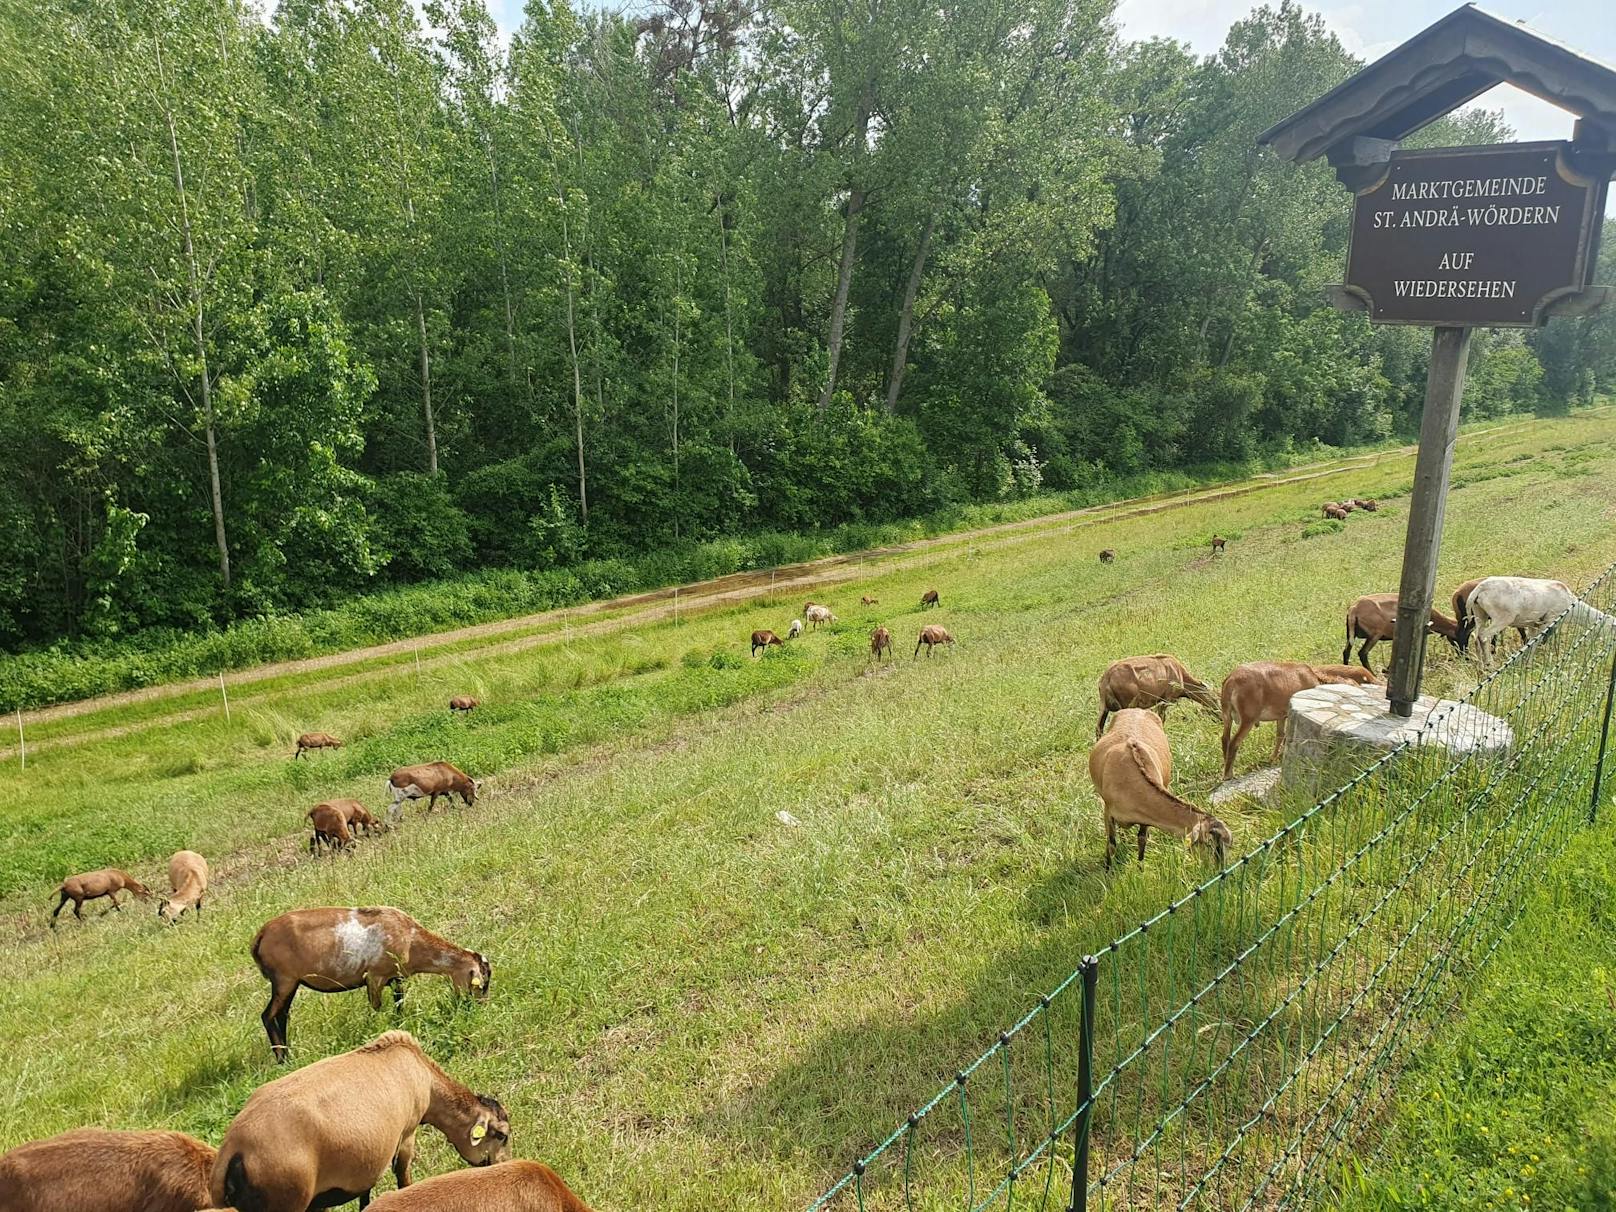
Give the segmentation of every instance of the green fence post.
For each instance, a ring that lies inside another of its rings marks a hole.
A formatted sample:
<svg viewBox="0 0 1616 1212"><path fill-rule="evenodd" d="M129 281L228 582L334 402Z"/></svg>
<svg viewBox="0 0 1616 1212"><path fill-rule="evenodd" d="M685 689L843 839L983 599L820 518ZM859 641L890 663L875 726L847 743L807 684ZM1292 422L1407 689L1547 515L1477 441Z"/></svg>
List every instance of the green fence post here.
<svg viewBox="0 0 1616 1212"><path fill-rule="evenodd" d="M1078 1078L1078 1105L1074 1129L1076 1134L1073 1168L1073 1186L1070 1206L1071 1212L1087 1212L1090 1130L1093 1100L1092 1061L1098 960L1093 956L1086 956L1082 962L1080 1042Z"/></svg>
<svg viewBox="0 0 1616 1212"><path fill-rule="evenodd" d="M1597 757L1588 821L1591 825L1597 821L1597 811L1602 789L1602 778L1612 714L1613 698L1616 698L1616 654L1613 654Z"/></svg>

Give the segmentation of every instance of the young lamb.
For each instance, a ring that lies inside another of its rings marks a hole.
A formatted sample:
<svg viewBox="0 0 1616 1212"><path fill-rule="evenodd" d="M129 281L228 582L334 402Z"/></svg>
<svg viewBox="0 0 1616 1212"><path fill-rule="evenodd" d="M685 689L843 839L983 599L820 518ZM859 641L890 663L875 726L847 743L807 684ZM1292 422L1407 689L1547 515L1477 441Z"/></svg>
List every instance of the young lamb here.
<svg viewBox="0 0 1616 1212"><path fill-rule="evenodd" d="M329 749L339 749L343 747L343 742L331 734L322 732L314 732L300 735L297 740L294 759L303 757L306 750Z"/></svg>
<svg viewBox="0 0 1616 1212"><path fill-rule="evenodd" d="M1278 760L1283 750L1290 699L1298 692L1326 684L1378 685L1372 672L1343 664L1316 666L1301 662L1288 661L1280 662L1260 661L1240 665L1228 675L1222 684L1221 697L1223 721L1222 746L1225 780L1231 778L1239 747L1252 727L1265 722L1277 724L1274 759Z"/></svg>
<svg viewBox="0 0 1616 1212"><path fill-rule="evenodd" d="M1117 846L1117 829L1136 826L1139 861L1145 858L1148 829L1155 827L1185 838L1193 846L1209 846L1219 867L1234 839L1226 824L1174 795L1169 789L1173 763L1164 727L1154 712L1137 708L1124 708L1118 712L1111 731L1095 742L1089 757L1089 774L1103 805L1107 834L1105 865L1111 867Z"/></svg>
<svg viewBox="0 0 1616 1212"><path fill-rule="evenodd" d="M804 622L800 619L793 619L789 626L787 638L793 640L800 637L804 629Z"/></svg>
<svg viewBox="0 0 1616 1212"><path fill-rule="evenodd" d="M946 629L938 625L926 625L920 632L912 659L917 656L922 644L926 647L928 658L932 655L934 648L940 645L951 645L955 643L954 639Z"/></svg>
<svg viewBox="0 0 1616 1212"><path fill-rule="evenodd" d="M862 607L867 607L879 605L879 599L872 596L865 595L861 596L860 603Z"/></svg>
<svg viewBox="0 0 1616 1212"><path fill-rule="evenodd" d="M1103 564L1110 564L1114 562L1115 558L1115 550L1109 549L1104 549L1099 552L1099 561Z"/></svg>
<svg viewBox="0 0 1616 1212"><path fill-rule="evenodd" d="M1508 576L1496 576L1483 579L1470 595L1468 604L1478 645L1478 659L1484 669L1490 669L1492 642L1505 630L1512 627L1522 630L1526 639L1536 638L1563 616L1568 621L1616 630L1616 618L1580 602L1564 582Z"/></svg>
<svg viewBox="0 0 1616 1212"><path fill-rule="evenodd" d="M458 793L468 807L474 804L480 789L480 781L472 779L452 764L442 761L398 768L390 776L386 790L392 798L388 819L390 824L397 824L405 800L429 798L428 812L434 811L436 799L441 795L451 802L454 795Z"/></svg>
<svg viewBox="0 0 1616 1212"><path fill-rule="evenodd" d="M508 1212L591 1212L548 1165L528 1160L512 1160L488 1167L455 1171L425 1179L404 1189L385 1194L370 1205L370 1212Z"/></svg>
<svg viewBox="0 0 1616 1212"><path fill-rule="evenodd" d="M437 1128L471 1166L489 1166L509 1158L510 1122L498 1100L476 1093L444 1072L408 1032L390 1031L358 1049L316 1062L257 1088L227 1129L211 1173L210 1190L213 1207L235 1207L246 1212L296 1212L333 1207L357 1199L363 1204L390 1164L399 1188L409 1187L418 1126L424 1123Z"/></svg>
<svg viewBox="0 0 1616 1212"><path fill-rule="evenodd" d="M1210 688L1190 674L1181 661L1170 654L1160 653L1149 656L1129 657L1112 662L1102 674L1098 684L1100 711L1095 734L1097 739L1104 733L1108 717L1113 712L1136 708L1151 708L1164 722L1168 705L1185 697L1215 712L1219 701Z"/></svg>
<svg viewBox="0 0 1616 1212"><path fill-rule="evenodd" d="M59 887L60 899L51 916L51 926L55 928L57 916L70 899L74 903L74 917L82 922L82 905L85 901L108 897L115 911L122 911L116 895L119 891L128 890L138 899L147 900L151 894L147 887L120 869L106 868L68 877Z"/></svg>
<svg viewBox="0 0 1616 1212"><path fill-rule="evenodd" d="M1214 535L1209 542L1214 555L1223 553L1225 549L1227 541L1224 537Z"/></svg>
<svg viewBox="0 0 1616 1212"><path fill-rule="evenodd" d="M453 713L468 713L476 709L481 704L477 698L469 696L453 696L449 702L449 710Z"/></svg>
<svg viewBox="0 0 1616 1212"><path fill-rule="evenodd" d="M167 1131L111 1131L98 1128L81 1128L19 1146L0 1156L0 1208L8 1212L185 1212L213 1207L208 1181L217 1155L212 1147L186 1134Z"/></svg>
<svg viewBox="0 0 1616 1212"><path fill-rule="evenodd" d="M1353 640L1362 640L1358 655L1363 669L1371 670L1367 655L1380 642L1394 640L1399 596L1396 592L1360 596L1348 609L1345 626L1346 640L1340 662L1349 664ZM1427 624L1427 633L1443 636L1459 648L1459 625L1453 620L1432 606Z"/></svg>
<svg viewBox="0 0 1616 1212"><path fill-rule="evenodd" d="M291 1004L299 988L326 993L366 989L372 1009L381 1009L383 988L391 988L396 1006L403 1001L405 978L418 973L447 975L458 992L487 996L491 982L491 964L482 954L466 950L427 930L406 913L390 907L358 908L331 907L289 911L267 922L254 937L251 950L254 961L271 986L271 996L261 1017L276 1060L285 1061L288 1049L287 1026Z"/></svg>
<svg viewBox="0 0 1616 1212"><path fill-rule="evenodd" d="M924 592L921 601L921 608L940 606L940 599L938 590L934 588Z"/></svg>
<svg viewBox="0 0 1616 1212"><path fill-rule="evenodd" d="M308 843L310 855L317 853L321 848L328 848L334 851L350 849L354 843L354 838L347 815L329 803L316 804L306 815L306 819L312 826L313 831Z"/></svg>
<svg viewBox="0 0 1616 1212"><path fill-rule="evenodd" d="M890 654L893 646L892 638L889 630L883 626L879 626L871 633L870 648L872 658L879 660L885 659L885 655Z"/></svg>
<svg viewBox="0 0 1616 1212"><path fill-rule="evenodd" d="M756 656L760 648L766 650L768 646L783 646L782 641L772 630L754 630L751 635L751 655Z"/></svg>
<svg viewBox="0 0 1616 1212"><path fill-rule="evenodd" d="M171 857L168 870L172 893L169 899L158 908L158 918L174 923L189 909L194 909L197 917L201 917L203 900L209 882L209 870L205 859L195 851L181 850Z"/></svg>
<svg viewBox="0 0 1616 1212"><path fill-rule="evenodd" d="M836 617L828 607L811 603L804 613L810 626L816 629L822 623L831 623L837 621Z"/></svg>

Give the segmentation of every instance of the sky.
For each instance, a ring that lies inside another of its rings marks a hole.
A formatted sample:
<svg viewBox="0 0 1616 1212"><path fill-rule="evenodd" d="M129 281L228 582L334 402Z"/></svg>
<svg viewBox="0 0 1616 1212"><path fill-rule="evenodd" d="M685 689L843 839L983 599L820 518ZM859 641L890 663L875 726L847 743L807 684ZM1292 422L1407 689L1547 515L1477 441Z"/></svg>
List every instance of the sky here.
<svg viewBox="0 0 1616 1212"><path fill-rule="evenodd" d="M1456 8L1459 0L1302 0L1306 10L1319 12L1349 51L1367 61L1374 60ZM1116 16L1124 36L1134 39L1162 36L1186 42L1200 55L1216 52L1228 27L1255 6L1255 0L1121 0ZM1590 57L1616 66L1616 21L1611 0L1486 0L1478 7L1509 21L1524 21L1539 32L1559 40ZM1569 138L1574 120L1568 113L1507 85L1500 85L1475 102L1485 108L1502 109L1521 141Z"/></svg>

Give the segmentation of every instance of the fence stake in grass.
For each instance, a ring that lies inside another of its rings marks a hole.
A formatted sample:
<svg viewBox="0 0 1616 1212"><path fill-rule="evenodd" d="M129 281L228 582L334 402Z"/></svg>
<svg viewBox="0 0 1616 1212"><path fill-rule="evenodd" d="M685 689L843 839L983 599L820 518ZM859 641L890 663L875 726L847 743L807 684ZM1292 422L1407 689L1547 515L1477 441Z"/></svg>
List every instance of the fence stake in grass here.
<svg viewBox="0 0 1616 1212"><path fill-rule="evenodd" d="M19 750L21 761L21 769L26 771L26 747L22 714L19 706L16 712L17 724L19 739ZM1608 724L1609 706L1607 702L1607 726Z"/></svg>
<svg viewBox="0 0 1616 1212"><path fill-rule="evenodd" d="M1602 792L1602 778L1612 714L1613 699L1616 695L1616 653L1613 653L1610 677L1608 682L1594 776L1588 821L1591 825L1597 821L1597 810Z"/></svg>
<svg viewBox="0 0 1616 1212"><path fill-rule="evenodd" d="M218 675L225 716L228 724L230 721L230 710L223 672L221 670Z"/></svg>
<svg viewBox="0 0 1616 1212"><path fill-rule="evenodd" d="M1086 1212L1087 1205L1090 1138L1093 1098L1092 1062L1098 961L1094 956L1086 956L1082 965L1077 1117L1074 1125L1075 1137L1072 1195L1070 1205L1071 1212Z"/></svg>

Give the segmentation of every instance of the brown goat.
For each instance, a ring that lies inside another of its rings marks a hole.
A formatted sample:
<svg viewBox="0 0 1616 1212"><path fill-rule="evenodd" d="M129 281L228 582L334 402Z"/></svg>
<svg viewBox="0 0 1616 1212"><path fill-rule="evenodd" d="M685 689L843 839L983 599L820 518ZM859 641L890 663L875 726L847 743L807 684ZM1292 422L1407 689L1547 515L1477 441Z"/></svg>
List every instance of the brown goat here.
<svg viewBox="0 0 1616 1212"><path fill-rule="evenodd" d="M478 708L480 703L477 698L469 696L453 696L448 703L450 712L468 713Z"/></svg>
<svg viewBox="0 0 1616 1212"><path fill-rule="evenodd" d="M921 629L913 655L917 656L922 644L926 647L928 658L932 655L933 649L940 645L951 645L955 643L954 639L946 629L938 625L927 625Z"/></svg>
<svg viewBox="0 0 1616 1212"><path fill-rule="evenodd" d="M325 801L315 807L329 807L338 813L354 835L379 833L382 829L382 822L372 815L362 803L355 799L348 798Z"/></svg>
<svg viewBox="0 0 1616 1212"><path fill-rule="evenodd" d="M397 824L405 800L429 798L428 812L434 811L436 799L441 795L451 802L454 795L458 793L468 807L474 804L480 789L480 781L474 780L450 763L442 761L397 768L390 776L386 790L392 797L388 818L390 824Z"/></svg>
<svg viewBox="0 0 1616 1212"><path fill-rule="evenodd" d="M300 986L319 993L342 992L365 988L373 1010L381 1007L383 989L391 987L396 1005L403 1001L405 978L418 973L434 973L447 976L459 992L487 996L491 981L491 965L480 953L466 950L427 930L405 912L389 907L362 908L333 907L297 910L280 915L263 925L250 947L255 962L271 986L271 996L261 1017L275 1057L284 1061L288 1049L287 1026L291 1004Z"/></svg>
<svg viewBox="0 0 1616 1212"><path fill-rule="evenodd" d="M751 655L756 656L760 648L766 651L768 646L783 646L781 639L771 630L754 630L751 635Z"/></svg>
<svg viewBox="0 0 1616 1212"><path fill-rule="evenodd" d="M863 595L860 600L861 606L866 607L879 605L879 599L873 596Z"/></svg>
<svg viewBox="0 0 1616 1212"><path fill-rule="evenodd" d="M354 838L347 816L339 809L328 803L322 803L311 809L305 818L314 828L308 844L309 853L314 854L324 846L334 850L345 850L352 847Z"/></svg>
<svg viewBox="0 0 1616 1212"><path fill-rule="evenodd" d="M510 1123L498 1100L478 1094L446 1074L406 1031L390 1031L358 1049L313 1063L257 1088L227 1129L211 1173L210 1190L214 1206L233 1206L245 1212L296 1212L333 1207L357 1199L363 1204L390 1164L399 1188L409 1187L418 1126L425 1122L440 1130L464 1160L479 1167L508 1159Z"/></svg>
<svg viewBox="0 0 1616 1212"><path fill-rule="evenodd" d="M203 900L209 882L209 870L205 858L192 850L181 850L171 857L168 870L171 889L171 897L158 908L158 918L175 923L189 909L194 909L198 918L202 915Z"/></svg>
<svg viewBox="0 0 1616 1212"><path fill-rule="evenodd" d="M331 734L322 732L314 732L300 735L297 740L294 759L302 757L306 750L329 749L339 749L343 747L343 742Z"/></svg>
<svg viewBox="0 0 1616 1212"><path fill-rule="evenodd" d="M1345 520L1349 513L1341 506L1336 504L1329 504L1324 507L1324 517L1335 520Z"/></svg>
<svg viewBox="0 0 1616 1212"><path fill-rule="evenodd" d="M1099 552L1099 561L1103 564L1109 564L1115 561L1115 550L1109 549L1104 549Z"/></svg>
<svg viewBox="0 0 1616 1212"><path fill-rule="evenodd" d="M1371 499L1359 499L1355 498L1352 503L1359 509L1369 512L1374 512L1378 511L1378 501Z"/></svg>
<svg viewBox="0 0 1616 1212"><path fill-rule="evenodd" d="M423 1180L404 1189L385 1194L370 1205L371 1212L579 1212L591 1212L548 1165L528 1160L514 1160L483 1168L454 1171Z"/></svg>
<svg viewBox="0 0 1616 1212"><path fill-rule="evenodd" d="M151 893L147 887L120 869L106 868L68 877L59 887L60 900L51 915L51 925L55 926L57 916L70 899L74 903L74 917L82 921L82 904L86 901L106 897L110 899L113 910L122 911L116 895L119 891L128 890L140 900L149 899Z"/></svg>
<svg viewBox="0 0 1616 1212"><path fill-rule="evenodd" d="M1216 713L1219 701L1210 688L1191 675L1181 661L1170 654L1160 653L1148 656L1122 658L1111 663L1102 674L1098 684L1100 711L1096 729L1096 738L1103 735L1109 714L1134 707L1152 709L1165 721L1167 705L1186 697Z"/></svg>
<svg viewBox="0 0 1616 1212"><path fill-rule="evenodd" d="M1395 634L1399 595L1395 593L1363 595L1349 607L1346 617L1345 630L1346 640L1341 658L1343 665L1349 662L1354 639L1364 640L1358 651L1359 660L1363 668L1372 672L1367 656L1379 642L1392 640ZM1432 606L1427 624L1427 632L1445 637L1458 648L1458 623Z"/></svg>
<svg viewBox="0 0 1616 1212"><path fill-rule="evenodd" d="M940 606L940 599L938 590L934 588L924 592L921 601L921 607L925 608L929 606Z"/></svg>
<svg viewBox="0 0 1616 1212"><path fill-rule="evenodd" d="M183 1133L164 1131L129 1132L82 1128L18 1146L0 1157L0 1208L7 1212L186 1212L213 1207L208 1180L217 1155L212 1147Z"/></svg>
<svg viewBox="0 0 1616 1212"><path fill-rule="evenodd" d="M1239 666L1226 677L1222 686L1221 700L1223 719L1222 746L1225 780L1232 777L1234 762L1240 746L1250 729L1260 723L1274 722L1277 726L1273 760L1278 760L1283 750L1290 699L1298 692L1326 684L1376 685L1378 680L1367 670L1345 665L1312 665L1302 662L1280 662L1258 661Z"/></svg>
<svg viewBox="0 0 1616 1212"><path fill-rule="evenodd" d="M1213 554L1219 554L1224 552L1228 540L1223 537L1215 535L1210 539L1210 544Z"/></svg>
<svg viewBox="0 0 1616 1212"><path fill-rule="evenodd" d="M1169 789L1172 767L1170 748L1162 723L1151 711L1135 708L1120 709L1111 731L1095 742L1089 757L1089 774L1103 805L1107 830L1106 867L1111 866L1117 846L1117 829L1137 826L1138 859L1144 860L1148 828L1157 827L1185 838L1191 845L1210 845L1220 867L1233 837L1224 823L1174 795Z"/></svg>
<svg viewBox="0 0 1616 1212"><path fill-rule="evenodd" d="M893 646L892 638L889 630L883 626L879 626L871 633L870 648L872 658L879 660L884 659L884 655L890 653Z"/></svg>

